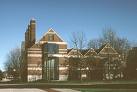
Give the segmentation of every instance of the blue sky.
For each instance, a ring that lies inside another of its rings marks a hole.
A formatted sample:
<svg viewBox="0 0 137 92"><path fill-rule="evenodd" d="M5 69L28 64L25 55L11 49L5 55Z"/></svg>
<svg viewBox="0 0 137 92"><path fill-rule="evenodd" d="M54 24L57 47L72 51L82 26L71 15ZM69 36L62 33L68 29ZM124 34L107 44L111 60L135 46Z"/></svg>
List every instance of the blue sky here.
<svg viewBox="0 0 137 92"><path fill-rule="evenodd" d="M122 37L126 37L131 41L137 41L137 0L0 0L0 43L1 41L0 50L0 68L3 69L3 66L6 59L6 56L10 50L18 46L19 47L21 43L24 39L24 32L25 32L30 19L35 18L37 23L36 34L37 40L39 40L42 36L49 28L53 28L63 39L69 43L70 41L71 33L73 32L77 32L82 31L86 33L87 39L91 39L96 38L100 36L103 29L107 27L110 27L117 32L118 35Z"/></svg>

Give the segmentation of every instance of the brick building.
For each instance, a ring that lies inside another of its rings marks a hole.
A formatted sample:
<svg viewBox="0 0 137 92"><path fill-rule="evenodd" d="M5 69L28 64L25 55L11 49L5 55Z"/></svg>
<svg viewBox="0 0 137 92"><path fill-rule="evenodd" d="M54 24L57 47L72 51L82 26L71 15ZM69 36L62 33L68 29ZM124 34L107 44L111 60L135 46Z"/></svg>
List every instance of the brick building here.
<svg viewBox="0 0 137 92"><path fill-rule="evenodd" d="M34 19L31 19L27 29L25 33L24 52L23 56L25 57L24 60L24 75L28 81L33 81L41 79L50 80L68 80L70 64L69 66L69 62L68 64L69 58L79 56L84 58L94 56L92 57L98 58L101 60L102 60L106 59L108 56L115 57L112 59L118 59L119 55L112 47L108 44L103 45L100 49L96 50L92 49L79 50L73 49L67 49L67 44L53 29L49 29L48 32L45 33L39 41L36 41L36 36L35 38L36 30L36 23ZM80 76L82 76L86 77L88 74L87 75L84 71ZM83 69L85 71L84 69L89 69L88 67ZM103 61L99 61L101 62Z"/></svg>

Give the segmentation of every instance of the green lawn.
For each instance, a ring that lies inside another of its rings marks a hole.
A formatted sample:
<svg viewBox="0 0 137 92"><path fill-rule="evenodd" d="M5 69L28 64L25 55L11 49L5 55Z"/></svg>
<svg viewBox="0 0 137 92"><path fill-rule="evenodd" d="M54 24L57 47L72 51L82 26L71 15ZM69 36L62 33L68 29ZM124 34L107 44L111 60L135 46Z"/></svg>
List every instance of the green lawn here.
<svg viewBox="0 0 137 92"><path fill-rule="evenodd" d="M74 90L78 90L82 92L137 92L137 89L94 89L88 88L90 89L86 89L82 88L84 89L76 89Z"/></svg>

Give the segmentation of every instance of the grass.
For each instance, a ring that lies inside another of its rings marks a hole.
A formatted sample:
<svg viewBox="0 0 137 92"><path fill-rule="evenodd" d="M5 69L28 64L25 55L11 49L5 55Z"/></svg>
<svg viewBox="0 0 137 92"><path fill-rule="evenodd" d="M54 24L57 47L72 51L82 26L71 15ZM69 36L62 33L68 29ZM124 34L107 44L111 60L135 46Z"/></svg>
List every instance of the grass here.
<svg viewBox="0 0 137 92"><path fill-rule="evenodd" d="M86 89L82 88L84 89L76 89L74 90L78 90L82 92L137 92L137 89L94 89L88 88L90 89Z"/></svg>
<svg viewBox="0 0 137 92"><path fill-rule="evenodd" d="M87 80L89 81L85 80L81 80L83 81L78 80L64 81L55 81L57 80L51 81L43 80L39 80L34 82L28 82L31 83L45 83L58 84L58 83L61 84L137 84L137 80L110 80L112 81L108 80L99 80L101 81L97 80Z"/></svg>
<svg viewBox="0 0 137 92"><path fill-rule="evenodd" d="M101 83L105 84L109 83L112 84L110 83L114 84L118 84L121 83L119 84L123 83L121 84L126 83L128 84L133 83L137 84L137 80L110 80L112 81L106 80L81 80L83 81L78 80L64 81L53 80L55 81L51 80L53 81L41 80L39 80L31 82L25 82L18 80L11 80L13 81L4 82L0 82L1 83L10 83L8 84L16 83L20 83L18 84L23 83L31 83L29 84L34 83L51 83L55 84L53 83L58 84L56 83L63 84L103 84Z"/></svg>

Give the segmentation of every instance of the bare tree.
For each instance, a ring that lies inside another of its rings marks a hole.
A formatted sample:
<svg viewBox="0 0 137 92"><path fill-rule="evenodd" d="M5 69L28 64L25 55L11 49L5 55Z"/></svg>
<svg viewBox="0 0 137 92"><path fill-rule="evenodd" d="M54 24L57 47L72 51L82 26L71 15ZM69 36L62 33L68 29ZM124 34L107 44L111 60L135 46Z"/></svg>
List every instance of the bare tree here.
<svg viewBox="0 0 137 92"><path fill-rule="evenodd" d="M4 79L4 74L2 70L0 70L0 79L1 81L3 77Z"/></svg>
<svg viewBox="0 0 137 92"><path fill-rule="evenodd" d="M92 39L94 40L90 40L87 45L88 45L89 50L91 48L96 49L100 47L99 40L100 39Z"/></svg>
<svg viewBox="0 0 137 92"><path fill-rule="evenodd" d="M137 80L137 47L133 47L130 51L129 49L127 61L127 66L125 70L125 74L127 79L133 80Z"/></svg>
<svg viewBox="0 0 137 92"><path fill-rule="evenodd" d="M88 42L88 48L98 48L102 46L104 44L109 43L112 47L116 49L119 54L127 53L127 51L128 51L130 47L130 43L129 42L126 38L122 38L117 35L115 31L111 28L107 28L103 30L102 35L100 38L91 40Z"/></svg>
<svg viewBox="0 0 137 92"><path fill-rule="evenodd" d="M77 55L78 56L69 58L69 63L73 63L75 64L70 64L73 66L69 66L71 67L69 68L72 72L76 73L76 72L79 74L75 75L81 80L82 80L82 76L81 78L82 72L82 68L84 68L83 64L84 66L84 60L82 55L79 55L79 51L80 53L84 47L85 49L86 45L86 37L84 33L85 32L76 32L78 33L73 32L72 35L71 41L74 49L76 49L77 53ZM74 67L73 68L73 72L72 70L71 68ZM72 74L71 71L70 74ZM75 66L76 65L78 66Z"/></svg>
<svg viewBox="0 0 137 92"><path fill-rule="evenodd" d="M107 67L112 67L109 65L113 64L117 65L118 68L114 67L116 68L116 71L112 70L114 69L109 69L105 68L109 73L110 75L110 72L115 75L116 75L119 73L115 71L123 72L123 69L126 67L122 67L125 65L126 61L127 53L130 48L131 45L130 45L129 41L125 38L119 37L116 33L112 28L107 28L105 29L104 29L100 38L91 40L89 41L88 46L90 48L98 49L98 48L107 43L108 43L119 53L121 57L117 57L119 58L118 63L113 61L111 58L113 58L108 54L107 58L108 57L109 66ZM111 62L112 61L114 62Z"/></svg>
<svg viewBox="0 0 137 92"><path fill-rule="evenodd" d="M7 71L8 75L14 78L15 79L20 78L21 68L21 57L20 59L21 55L21 49L17 47L17 48L12 49L9 53L8 53L6 62L5 63L5 70Z"/></svg>
<svg viewBox="0 0 137 92"><path fill-rule="evenodd" d="M73 47L73 48L78 49L84 49L82 48L86 47L86 37L84 33L85 32L76 32L78 33L74 32L73 31L71 40Z"/></svg>
<svg viewBox="0 0 137 92"><path fill-rule="evenodd" d="M102 43L106 43L106 42L111 44L112 47L114 47L117 39L117 36L115 30L114 32L112 28L105 28L102 33Z"/></svg>

